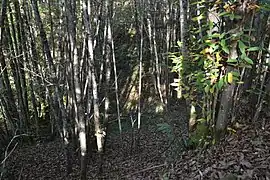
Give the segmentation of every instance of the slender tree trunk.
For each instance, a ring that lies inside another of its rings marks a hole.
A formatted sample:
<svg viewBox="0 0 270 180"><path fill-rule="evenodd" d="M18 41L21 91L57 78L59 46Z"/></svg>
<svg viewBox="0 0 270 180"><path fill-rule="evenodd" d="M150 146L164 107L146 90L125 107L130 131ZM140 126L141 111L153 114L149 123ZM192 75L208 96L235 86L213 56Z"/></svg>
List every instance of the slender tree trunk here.
<svg viewBox="0 0 270 180"><path fill-rule="evenodd" d="M156 39L156 30L154 25L153 30L153 37L152 35L153 41L153 47L155 60L156 76L157 82L156 80L157 84L157 88L160 100L164 105L163 95L162 97L161 82L161 72L159 59L158 54ZM143 23L142 21L141 23ZM141 26L143 26L142 24Z"/></svg>
<svg viewBox="0 0 270 180"><path fill-rule="evenodd" d="M154 68L155 70L155 68L152 61L153 55L154 55L153 50L153 40L152 42L153 37L152 28L152 22L151 15L149 11L151 10L149 8L148 10L147 19L147 23L148 35L149 39L150 53L150 63L151 69L150 71L153 75L155 71ZM159 93L157 87L157 83L156 78L154 75L152 76L155 90L155 94L158 94ZM147 3L150 4L150 2Z"/></svg>
<svg viewBox="0 0 270 180"><path fill-rule="evenodd" d="M181 41L182 45L181 47L182 63L182 67L185 68L185 61L188 61L188 57L187 40L187 32L188 28L187 19L187 9L188 1L186 0L180 0L180 19ZM188 130L190 126L193 122L191 117L187 117L186 127L187 130L186 135L188 138L189 134ZM192 112L191 103L186 100L186 104L187 112L190 112L190 115ZM186 81L188 80L181 76L184 74L181 72L179 72L180 77L179 78L181 83L189 83ZM178 98L181 98L182 96L182 89L179 89L178 94Z"/></svg>
<svg viewBox="0 0 270 180"><path fill-rule="evenodd" d="M116 61L114 47L114 39L113 41L111 22L112 15L110 15L110 18L108 24L108 28L109 40L111 45L112 55L113 65L114 73L114 77L115 83L114 81L115 86L115 90L116 104L117 114L118 124L120 135L122 132L121 118L120 113L120 107L119 96L118 91L119 93L118 86L118 78L116 65ZM110 6L113 6L113 2L112 5ZM112 14L111 12L110 14Z"/></svg>
<svg viewBox="0 0 270 180"><path fill-rule="evenodd" d="M109 96L109 92L111 88L110 88L111 70L111 48L110 39L108 38L111 38L108 26L109 26L109 12L108 14L109 9L108 0L106 0L105 3L105 19L106 17L105 27L104 32L105 30L105 34L107 34L106 39L103 40L106 42L105 62L106 66L105 83L105 89L106 87L105 94L105 101L104 118L104 122L105 126L107 125L108 121L108 113L110 102Z"/></svg>
<svg viewBox="0 0 270 180"><path fill-rule="evenodd" d="M171 25L172 24L171 17L171 10L172 2L169 0L168 0L166 8L166 59L165 64L166 62L166 67L164 71L165 75L165 82L164 80L165 85L164 102L167 110L168 106L168 101L170 88L169 83L170 85L169 78L169 55L171 44Z"/></svg>
<svg viewBox="0 0 270 180"><path fill-rule="evenodd" d="M139 60L138 58L139 72L139 76L138 93L138 110L137 114L138 124L138 130L140 130L141 126L141 98L142 80L142 70L143 50L143 37L144 39L143 32L143 16L141 11L143 4L143 0L138 0L135 5L136 5L137 19L138 25L137 30L138 28L139 36L137 37L141 38L138 40L138 54Z"/></svg>
<svg viewBox="0 0 270 180"><path fill-rule="evenodd" d="M89 56L88 59L89 73L88 78L92 78L88 80L89 86L92 86L93 103L94 113L94 118L95 134L97 142L97 147L99 155L99 160L100 160L99 164L100 168L99 171L101 171L102 164L101 160L102 152L103 152L104 138L105 135L103 130L101 128L100 116L99 109L99 104L98 91L96 74L96 70L94 64L94 43L91 36L91 31L92 27L90 23L89 19L91 16L92 11L91 13L90 1L86 0L83 5L83 10L84 14L83 16L86 34L87 43L88 47L88 52Z"/></svg>
<svg viewBox="0 0 270 180"><path fill-rule="evenodd" d="M216 123L216 136L217 140L220 140L223 136L228 123L228 112L229 114L231 107L232 109L233 98L234 90L236 86L235 84L229 84L224 90L221 95L221 99L220 106ZM229 59L237 59L238 55L237 50L237 41L233 41L231 45L231 48L229 54ZM234 71L234 68L230 66L227 68L227 72L231 72Z"/></svg>
<svg viewBox="0 0 270 180"><path fill-rule="evenodd" d="M76 5L75 1L71 0L72 1L68 1L67 7L68 17L68 25L69 37L71 53L71 59L73 68L74 90L74 99L75 121L78 122L78 127L79 137L81 156L80 155L81 161L81 179L84 180L86 179L87 159L86 156L87 152L86 133L86 125L84 117L83 100L83 96L81 84L81 71L80 73L81 66L80 68L81 63L77 53L78 53L76 37Z"/></svg>
<svg viewBox="0 0 270 180"><path fill-rule="evenodd" d="M53 20L52 9L51 0L48 0L49 17L50 25L50 42L52 49L51 47L52 52L52 56L54 59L55 55L55 50L54 35L54 25Z"/></svg>

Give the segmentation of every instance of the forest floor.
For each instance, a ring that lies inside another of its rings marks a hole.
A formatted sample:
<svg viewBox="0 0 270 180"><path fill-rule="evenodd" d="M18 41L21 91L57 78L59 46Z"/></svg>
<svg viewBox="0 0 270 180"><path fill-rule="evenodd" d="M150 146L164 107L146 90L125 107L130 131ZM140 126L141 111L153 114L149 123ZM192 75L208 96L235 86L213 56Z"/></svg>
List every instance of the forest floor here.
<svg viewBox="0 0 270 180"><path fill-rule="evenodd" d="M168 140L167 135L159 131L156 124L165 122L166 118L174 118L174 113L171 113L166 116L147 117L154 119L154 123L145 123L140 132L140 145L136 150L131 146L132 142L132 131L125 131L122 135L122 142L118 135L109 134L106 146L106 152L104 155L102 173L98 174L99 162L95 153L89 158L87 175L88 179L165 179L221 179L225 180L248 179L270 179L270 118L263 129L261 123L240 124L239 128L232 132L220 143L204 149L184 150L180 147L172 148L171 144ZM66 166L65 155L60 140L56 141L17 148L7 162L7 170L10 175L8 179L34 180L41 179L79 179L80 170L79 165L79 160L75 158L73 164L73 172L68 176L66 176ZM175 133L177 137L182 135ZM177 121L181 121L180 117Z"/></svg>

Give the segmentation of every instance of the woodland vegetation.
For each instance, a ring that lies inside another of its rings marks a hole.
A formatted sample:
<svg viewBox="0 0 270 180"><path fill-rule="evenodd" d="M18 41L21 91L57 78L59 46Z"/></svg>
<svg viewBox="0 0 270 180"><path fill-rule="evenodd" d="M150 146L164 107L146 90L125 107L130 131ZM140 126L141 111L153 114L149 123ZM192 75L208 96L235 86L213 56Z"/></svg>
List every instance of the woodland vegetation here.
<svg viewBox="0 0 270 180"><path fill-rule="evenodd" d="M1 0L0 27L0 179L155 179L270 179L270 15L270 0L262 0L114 0Z"/></svg>

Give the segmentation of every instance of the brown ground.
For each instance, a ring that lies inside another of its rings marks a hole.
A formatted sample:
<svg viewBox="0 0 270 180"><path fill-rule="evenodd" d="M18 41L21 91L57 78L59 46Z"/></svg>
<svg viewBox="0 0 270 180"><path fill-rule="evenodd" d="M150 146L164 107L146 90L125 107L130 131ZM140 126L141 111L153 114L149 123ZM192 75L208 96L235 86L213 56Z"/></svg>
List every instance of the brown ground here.
<svg viewBox="0 0 270 180"><path fill-rule="evenodd" d="M173 151L172 148L168 148L170 144L165 133L157 131L157 126L150 124L141 129L141 140L139 149L135 152L131 152L131 132L126 132L122 134L123 139L122 144L119 140L119 136L109 136L104 157L103 172L98 175L98 166L97 159L95 154L89 159L87 175L89 179L184 179L221 179L225 180L244 179L259 179L266 180L270 179L270 124L267 124L263 130L259 122L258 124L242 125L236 132L228 135L226 139L219 144L206 149L189 150L182 151L180 147L177 151ZM65 171L65 157L60 141L54 141L52 142L23 147L18 147L7 163L8 171L10 175L8 179L21 179L25 180L50 179L79 179L79 166L78 159L74 159L73 172L67 178ZM156 122L164 122L163 118L157 119ZM174 152L172 157L169 151Z"/></svg>

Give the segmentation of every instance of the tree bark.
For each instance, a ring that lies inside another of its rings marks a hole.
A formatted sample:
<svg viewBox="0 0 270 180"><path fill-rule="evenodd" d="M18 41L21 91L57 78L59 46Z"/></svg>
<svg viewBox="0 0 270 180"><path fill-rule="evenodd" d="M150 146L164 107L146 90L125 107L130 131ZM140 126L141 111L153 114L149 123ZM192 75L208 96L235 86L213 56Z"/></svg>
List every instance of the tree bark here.
<svg viewBox="0 0 270 180"><path fill-rule="evenodd" d="M218 115L216 123L216 136L217 140L220 140L224 135L227 125L229 121L228 119L228 115L232 107L234 90L236 86L234 83L232 84L228 84L223 91L221 95L220 107L218 113ZM228 58L231 59L237 59L238 55L237 50L237 41L233 41L231 45L231 47ZM235 70L234 67L228 66L227 71L227 72L231 72Z"/></svg>

